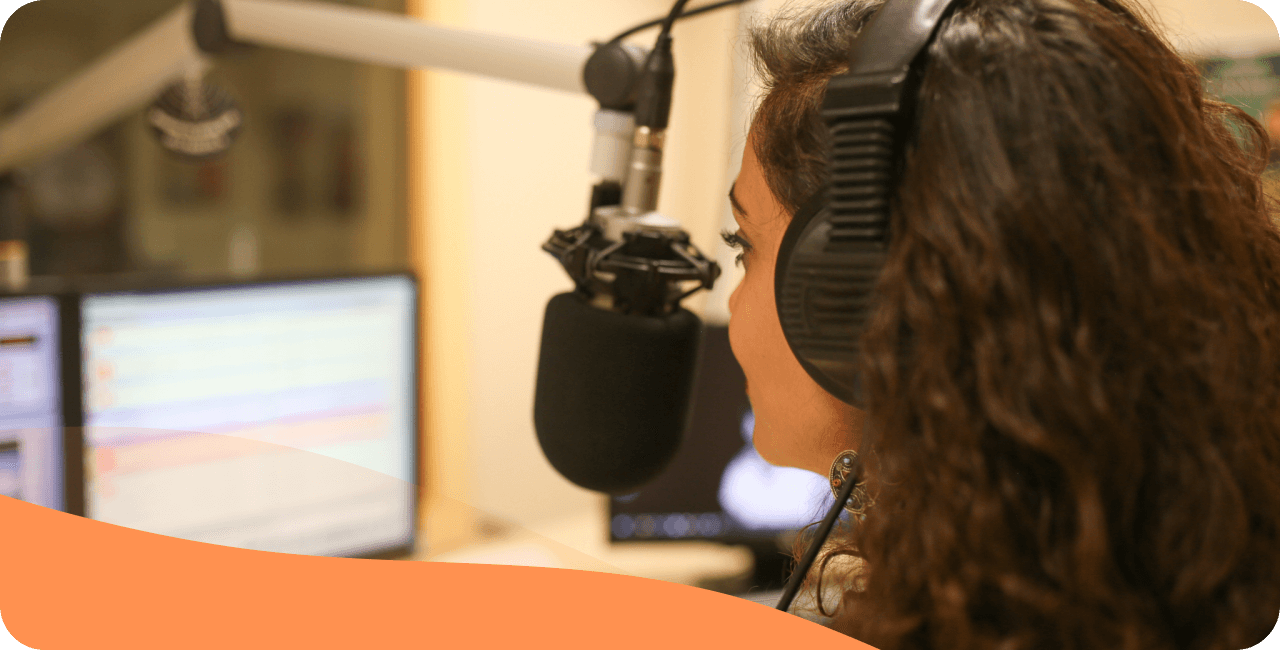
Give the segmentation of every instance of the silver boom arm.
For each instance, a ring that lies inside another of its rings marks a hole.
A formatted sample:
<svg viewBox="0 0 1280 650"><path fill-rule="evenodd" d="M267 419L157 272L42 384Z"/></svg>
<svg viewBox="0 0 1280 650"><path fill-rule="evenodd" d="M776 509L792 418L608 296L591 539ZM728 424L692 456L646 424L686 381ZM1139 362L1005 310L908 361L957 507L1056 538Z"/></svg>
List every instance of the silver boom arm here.
<svg viewBox="0 0 1280 650"><path fill-rule="evenodd" d="M448 28L389 12L297 0L221 0L226 34L233 42L293 50L392 67L442 69L532 84L560 91L586 93L581 72L593 49ZM193 27L195 4L182 4L129 41L100 58L81 73L42 96L0 127L0 174L77 141L152 101L164 88L192 72L203 73L212 63L196 42Z"/></svg>

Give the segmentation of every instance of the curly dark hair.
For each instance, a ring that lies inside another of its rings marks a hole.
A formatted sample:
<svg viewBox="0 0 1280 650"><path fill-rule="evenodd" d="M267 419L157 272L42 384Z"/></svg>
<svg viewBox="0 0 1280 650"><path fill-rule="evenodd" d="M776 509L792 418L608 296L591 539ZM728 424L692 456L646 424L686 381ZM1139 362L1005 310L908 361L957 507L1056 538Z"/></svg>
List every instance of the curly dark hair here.
<svg viewBox="0 0 1280 650"><path fill-rule="evenodd" d="M1265 639L1280 613L1280 243L1261 181L1269 146L1265 129L1241 110L1206 96L1197 68L1175 52L1147 14L1119 0L960 0L931 45L901 182L893 203L893 237L861 356L870 406L861 448L879 505L841 541L836 553L861 557L864 573L846 585L833 627L881 649L1240 649ZM753 124L754 146L773 194L792 213L825 182L826 135L818 111L826 80L845 69L849 41L880 1L845 0L779 19L752 31L751 46L766 89Z"/></svg>

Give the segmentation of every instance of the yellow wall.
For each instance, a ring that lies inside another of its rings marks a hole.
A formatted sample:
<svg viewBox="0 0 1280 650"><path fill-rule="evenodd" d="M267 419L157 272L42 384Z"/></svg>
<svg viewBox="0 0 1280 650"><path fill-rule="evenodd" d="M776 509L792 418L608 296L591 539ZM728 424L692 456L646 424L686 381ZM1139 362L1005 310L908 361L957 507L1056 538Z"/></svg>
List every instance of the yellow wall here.
<svg viewBox="0 0 1280 650"><path fill-rule="evenodd" d="M1273 51L1280 47L1276 26L1265 11L1257 5L1241 0L1143 0L1154 11L1176 47L1188 53L1248 56L1263 51Z"/></svg>

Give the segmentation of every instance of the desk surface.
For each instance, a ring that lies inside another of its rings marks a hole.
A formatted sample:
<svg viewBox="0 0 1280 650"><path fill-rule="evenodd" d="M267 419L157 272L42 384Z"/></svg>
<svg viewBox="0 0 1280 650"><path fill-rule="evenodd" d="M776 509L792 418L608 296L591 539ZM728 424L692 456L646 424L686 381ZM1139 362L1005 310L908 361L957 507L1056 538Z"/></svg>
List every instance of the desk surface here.
<svg viewBox="0 0 1280 650"><path fill-rule="evenodd" d="M654 579L696 586L719 582L726 587L752 570L754 561L750 549L707 542L666 542L610 544L606 519L600 511L590 511L529 527L512 527L493 535L478 535L476 523L477 510L456 500L438 497L424 510L418 550L408 560L530 566L596 571ZM791 612L823 625L827 621L817 611L815 593L801 592L793 605ZM777 603L782 591L733 594L772 608ZM831 580L825 585L824 596L829 611L839 603L839 580ZM836 561L830 569L858 572L860 563Z"/></svg>
<svg viewBox="0 0 1280 650"><path fill-rule="evenodd" d="M536 529L517 527L488 538L457 539L442 544L441 536L424 527L419 549L409 560L533 566L595 571L634 576L692 585L704 580L722 578L743 574L751 570L753 560L749 549L707 542L668 542L609 544L605 518L593 511L547 522Z"/></svg>

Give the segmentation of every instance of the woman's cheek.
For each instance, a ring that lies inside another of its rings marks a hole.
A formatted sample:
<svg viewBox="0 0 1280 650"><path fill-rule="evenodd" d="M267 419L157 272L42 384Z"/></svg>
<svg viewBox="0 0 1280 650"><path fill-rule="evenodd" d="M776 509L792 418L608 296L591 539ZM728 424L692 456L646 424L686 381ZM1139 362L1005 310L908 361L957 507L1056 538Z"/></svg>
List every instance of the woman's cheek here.
<svg viewBox="0 0 1280 650"><path fill-rule="evenodd" d="M739 317L735 316L731 316L728 326L728 332L731 351L739 364L745 370L742 354L743 349L739 341L740 333Z"/></svg>

